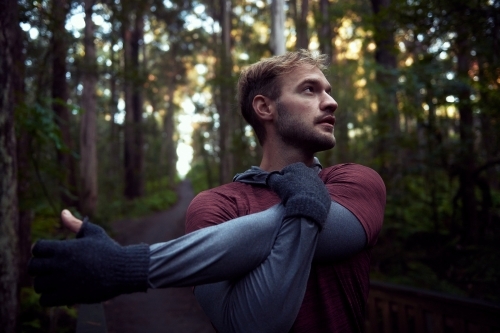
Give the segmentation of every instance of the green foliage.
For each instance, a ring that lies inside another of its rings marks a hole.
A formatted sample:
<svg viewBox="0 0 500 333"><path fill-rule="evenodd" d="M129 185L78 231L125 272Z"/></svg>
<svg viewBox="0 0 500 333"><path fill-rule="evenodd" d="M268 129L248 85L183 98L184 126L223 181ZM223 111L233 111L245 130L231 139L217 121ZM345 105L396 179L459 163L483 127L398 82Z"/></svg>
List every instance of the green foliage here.
<svg viewBox="0 0 500 333"><path fill-rule="evenodd" d="M57 123L57 117L51 107L54 99L48 98L40 98L40 101L32 104L21 104L16 107L16 133L18 142L24 142L23 148L27 159L24 169L19 170L19 177L30 186L30 191L24 194L20 199L21 209L32 210L35 214L41 211L44 215L47 208L51 208L51 214L58 214L60 207L58 200L59 191L64 191L70 196L75 196L66 188L59 188L62 175L61 168L57 161L57 153L70 154L71 158L75 160L79 158L78 154L73 150L62 140L60 127ZM77 110L77 106L65 103L65 105ZM69 127L70 124L63 124Z"/></svg>
<svg viewBox="0 0 500 333"><path fill-rule="evenodd" d="M210 188L215 187L209 183L209 178L207 175L207 166L200 164L194 164L188 173L185 178L190 180L193 188L194 193L197 194L201 192ZM214 166L208 166L211 170L212 174L217 175L217 171Z"/></svg>
<svg viewBox="0 0 500 333"><path fill-rule="evenodd" d="M39 295L34 292L33 288L22 288L21 293L21 318L20 316L21 325L20 332L25 333L43 333L48 331L50 327L57 327L57 332L66 333L75 332L76 327L77 311L77 307L60 307L44 308L39 305Z"/></svg>
<svg viewBox="0 0 500 333"><path fill-rule="evenodd" d="M28 105L24 104L19 106L16 110L16 133L28 133L32 138L35 141L39 144L53 144L58 149L63 149L65 146L61 139L61 133L59 128L56 123L54 112L49 106L50 101L46 100L43 104L39 103L35 103L34 105Z"/></svg>
<svg viewBox="0 0 500 333"><path fill-rule="evenodd" d="M147 195L134 201L131 207L129 212L127 211L127 216L135 217L138 216L143 216L150 213L159 211L166 210L172 206L177 200L177 194L173 191L169 190L162 193L160 192Z"/></svg>
<svg viewBox="0 0 500 333"><path fill-rule="evenodd" d="M31 231L32 239L34 240L41 239L62 238L62 236L59 232L61 230L59 217L51 212L45 213L38 212L35 216L35 218L32 224Z"/></svg>
<svg viewBox="0 0 500 333"><path fill-rule="evenodd" d="M110 222L124 218L131 218L144 216L156 212L168 209L177 202L177 194L174 189L169 183L168 179L165 177L155 181L151 181L146 184L146 193L143 197L133 200L127 200L121 195L116 195L113 197L104 198L100 199L97 213L93 220L108 228Z"/></svg>
<svg viewBox="0 0 500 333"><path fill-rule="evenodd" d="M500 246L496 240L498 236L498 213L493 215L492 223L486 226L480 244L466 246L457 230L459 221L454 220L452 201L458 186L457 181L449 181L445 174L439 174L438 170L426 173L432 175L424 178L417 169L417 173L409 175L401 180L405 195L398 196L388 192L385 220L378 244L373 250L373 263L372 278L379 280L465 296L500 302L500 290L497 282L500 275ZM493 191L493 211L498 211L499 203L498 191Z"/></svg>

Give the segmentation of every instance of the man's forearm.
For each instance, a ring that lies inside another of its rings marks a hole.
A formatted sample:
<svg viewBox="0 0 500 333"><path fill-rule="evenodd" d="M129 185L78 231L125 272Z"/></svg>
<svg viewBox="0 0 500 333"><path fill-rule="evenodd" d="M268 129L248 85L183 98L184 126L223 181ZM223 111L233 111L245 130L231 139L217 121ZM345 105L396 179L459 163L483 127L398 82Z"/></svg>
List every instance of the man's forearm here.
<svg viewBox="0 0 500 333"><path fill-rule="evenodd" d="M205 228L168 242L155 244L150 247L151 257L149 275L149 282L150 288L157 288L177 286L187 286L210 283L237 278L247 273L262 263L270 254L280 227L284 210L282 205L276 205L265 211L237 218L216 226ZM314 255L314 260L331 261L342 259L361 251L366 246L366 235L360 223L352 213L336 202L332 202L325 226L319 236L317 248Z"/></svg>
<svg viewBox="0 0 500 333"><path fill-rule="evenodd" d="M214 226L195 231L184 236L164 243L150 245L150 259L149 284L151 288L190 286L239 278L260 264L268 257L281 225L281 221L284 209L282 205L276 205L265 211L255 214L245 216Z"/></svg>
<svg viewBox="0 0 500 333"><path fill-rule="evenodd" d="M225 281L217 283L197 286L195 290L195 295L202 308L220 333L232 332L247 333L258 332L262 333L281 332L289 331L299 311L306 289L312 260L317 243L319 226L304 217L285 218L269 255L260 265L239 279Z"/></svg>

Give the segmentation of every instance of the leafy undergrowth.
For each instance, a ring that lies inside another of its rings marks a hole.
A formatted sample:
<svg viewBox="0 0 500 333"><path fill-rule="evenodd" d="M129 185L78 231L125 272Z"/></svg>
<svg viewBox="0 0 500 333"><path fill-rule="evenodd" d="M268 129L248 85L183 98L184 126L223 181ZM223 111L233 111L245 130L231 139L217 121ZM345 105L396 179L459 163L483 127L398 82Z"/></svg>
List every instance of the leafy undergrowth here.
<svg viewBox="0 0 500 333"><path fill-rule="evenodd" d="M72 306L68 307L64 306L47 308L41 307L39 303L39 295L34 292L33 288L29 287L21 288L21 314L20 318L21 322L21 332L29 333L56 332L60 333L75 332L76 327L77 311L76 307Z"/></svg>
<svg viewBox="0 0 500 333"><path fill-rule="evenodd" d="M448 230L441 230L437 232L429 230L422 230L410 232L405 232L389 222L380 235L379 240L372 253L372 268L371 279L404 285L492 302L500 304L500 286L497 282L500 278L500 244L498 240L499 231L491 228L485 232L480 241L474 244L466 244L459 235L454 234Z"/></svg>
<svg viewBox="0 0 500 333"><path fill-rule="evenodd" d="M111 221L127 218L135 218L145 216L149 214L167 209L177 202L177 193L173 190L169 189L161 192L155 192L134 200L128 200L121 198L100 203L98 213L92 220L105 227L107 227Z"/></svg>

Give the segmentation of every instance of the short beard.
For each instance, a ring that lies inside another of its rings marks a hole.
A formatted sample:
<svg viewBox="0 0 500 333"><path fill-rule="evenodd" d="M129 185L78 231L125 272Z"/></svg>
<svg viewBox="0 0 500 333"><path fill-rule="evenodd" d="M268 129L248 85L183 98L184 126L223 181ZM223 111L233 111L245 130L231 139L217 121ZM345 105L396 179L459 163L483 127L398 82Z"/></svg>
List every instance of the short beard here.
<svg viewBox="0 0 500 333"><path fill-rule="evenodd" d="M335 139L326 139L323 137L302 129L303 123L296 117L290 117L289 113L285 106L283 106L278 99L276 102L277 111L279 119L277 123L277 133L285 144L300 148L307 152L314 153L331 149L335 146Z"/></svg>

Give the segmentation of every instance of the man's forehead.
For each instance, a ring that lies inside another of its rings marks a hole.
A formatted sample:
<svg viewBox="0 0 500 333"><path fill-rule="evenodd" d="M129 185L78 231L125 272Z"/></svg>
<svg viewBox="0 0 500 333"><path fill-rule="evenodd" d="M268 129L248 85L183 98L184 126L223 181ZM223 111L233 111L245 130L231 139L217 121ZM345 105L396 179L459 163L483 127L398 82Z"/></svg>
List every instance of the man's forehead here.
<svg viewBox="0 0 500 333"><path fill-rule="evenodd" d="M281 79L284 85L288 85L286 84L293 85L298 85L304 82L310 82L317 81L322 84L329 85L329 83L324 74L318 67L311 65L301 65L293 69L288 73L284 74Z"/></svg>

